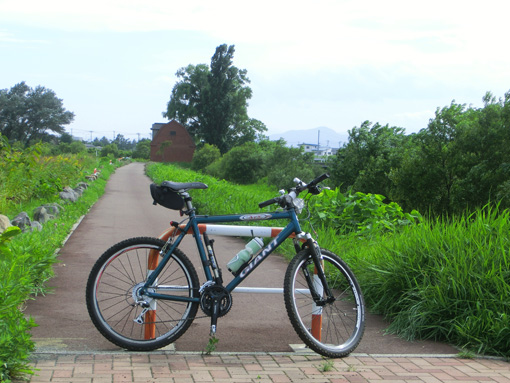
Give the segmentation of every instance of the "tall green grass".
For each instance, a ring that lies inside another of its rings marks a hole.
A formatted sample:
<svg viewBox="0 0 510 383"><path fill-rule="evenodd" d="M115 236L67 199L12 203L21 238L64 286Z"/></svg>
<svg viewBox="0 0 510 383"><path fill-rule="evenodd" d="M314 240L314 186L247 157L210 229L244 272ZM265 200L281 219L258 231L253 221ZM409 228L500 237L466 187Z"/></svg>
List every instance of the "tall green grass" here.
<svg viewBox="0 0 510 383"><path fill-rule="evenodd" d="M25 317L23 310L25 302L39 294L47 292L46 282L53 276L53 266L58 260L57 249L61 247L70 230L80 217L85 214L103 193L109 175L114 171L114 167L106 165L102 170L100 178L89 184L88 188L76 203L64 204L64 208L59 217L44 224L41 231L23 233L17 228L11 228L0 237L0 382L10 382L12 378L19 378L31 373L28 361L31 352L34 348L34 344L31 338L30 329L36 325L33 319ZM32 199L29 206L33 206L36 201Z"/></svg>
<svg viewBox="0 0 510 383"><path fill-rule="evenodd" d="M397 233L345 246L343 250L338 246L335 250L342 254L353 267L362 287L368 305L372 311L385 315L391 322L388 330L408 339L427 339L440 340L477 353L510 357L510 221L508 209L500 212L497 208L486 207L472 214L449 220L438 220L407 228Z"/></svg>
<svg viewBox="0 0 510 383"><path fill-rule="evenodd" d="M470 351L491 355L510 356L510 214L508 210L500 211L496 208L485 207L472 214L444 220L426 221L416 214L402 216L400 210L393 206L383 208L369 199L367 207L359 204L350 216L343 214L350 209L338 210L332 201L323 201L311 204L316 213L318 207L323 206L323 220L312 221L321 246L338 254L351 266L359 281L369 309L387 317L391 323L388 330L408 339L430 339L444 341ZM158 182L165 179L182 182L199 181L207 183L211 189L193 191L194 200L203 214L226 214L256 211L258 202L274 197L276 193L259 185L240 187L196 173L158 164L148 166L148 174ZM336 193L325 193L312 198L331 198ZM302 215L303 229L312 230ZM345 227L352 220L346 235ZM359 220L364 215L369 221ZM341 227L335 227L335 219ZM358 231L352 231L352 227L358 227ZM378 225L382 230L373 230Z"/></svg>
<svg viewBox="0 0 510 383"><path fill-rule="evenodd" d="M276 196L278 191L264 184L248 185L237 185L197 172L159 163L152 163L147 165L146 170L147 175L156 183L160 183L166 180L177 182L202 182L208 185L208 189L193 190L190 194L193 198L193 202L200 214L225 214L246 213L259 211L258 203L262 202Z"/></svg>

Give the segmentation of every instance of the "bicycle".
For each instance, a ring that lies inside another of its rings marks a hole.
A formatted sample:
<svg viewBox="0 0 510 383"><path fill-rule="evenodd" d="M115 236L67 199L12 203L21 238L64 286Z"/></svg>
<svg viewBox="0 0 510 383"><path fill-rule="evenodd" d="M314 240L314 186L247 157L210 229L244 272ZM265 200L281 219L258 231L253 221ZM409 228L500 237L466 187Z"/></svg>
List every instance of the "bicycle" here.
<svg viewBox="0 0 510 383"><path fill-rule="evenodd" d="M86 289L86 303L91 320L102 335L117 346L134 351L151 351L172 343L185 333L195 318L199 307L211 320L210 334L215 337L218 319L228 313L232 305L232 292L276 249L288 238L292 237L296 254L290 262L285 274L283 290L285 306L291 323L301 339L309 348L326 357L343 357L352 352L360 342L365 329L365 305L358 282L346 263L337 255L320 247L312 235L301 230L298 216L306 203L298 195L305 190L312 196L320 193L320 183L330 176L324 173L308 184L295 178L295 186L286 193L281 191L279 196L260 203L260 209L275 204L280 207L271 212L225 215L197 215L189 191L195 189L206 189L208 185L198 182L181 183L165 181L159 185L151 184L150 188L154 203L175 210L180 210L187 223L171 222L171 227L162 238L138 237L125 240L109 248L97 261L90 272ZM234 272L234 278L224 286L222 271L216 260L213 243L208 234L271 237L269 243ZM196 270L189 258L178 248L184 236L193 234L205 275L206 282L200 286ZM283 228L226 225L224 223L285 219L289 223Z"/></svg>

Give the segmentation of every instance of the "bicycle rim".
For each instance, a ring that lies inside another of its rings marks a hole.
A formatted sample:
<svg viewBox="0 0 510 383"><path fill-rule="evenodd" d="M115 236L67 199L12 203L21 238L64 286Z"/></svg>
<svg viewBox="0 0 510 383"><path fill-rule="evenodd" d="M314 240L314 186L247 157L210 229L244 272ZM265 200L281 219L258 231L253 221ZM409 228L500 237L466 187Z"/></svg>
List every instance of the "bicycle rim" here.
<svg viewBox="0 0 510 383"><path fill-rule="evenodd" d="M364 302L359 286L353 274L344 262L336 255L326 250L321 251L328 284L335 298L334 302L321 306L316 304L312 297L305 274L308 274L317 291L325 297L320 280L314 273L314 264L307 250L299 253L290 264L285 279L285 301L290 320L301 339L313 350L326 357L342 357L347 355L355 349L361 340L364 330L365 321L364 316Z"/></svg>
<svg viewBox="0 0 510 383"><path fill-rule="evenodd" d="M159 251L165 242L155 239L135 239L122 242L108 250L98 261L91 272L87 288L87 304L92 320L101 333L108 339L119 346L132 350L151 350L162 347L174 341L186 331L197 313L198 303L151 299L137 295L137 291L145 282L153 267L148 265L151 252L159 260ZM149 291L181 297L191 297L198 293L198 278L194 269L187 257L177 249L159 275L154 285L150 287ZM150 309L142 314L143 307L139 303L143 299Z"/></svg>

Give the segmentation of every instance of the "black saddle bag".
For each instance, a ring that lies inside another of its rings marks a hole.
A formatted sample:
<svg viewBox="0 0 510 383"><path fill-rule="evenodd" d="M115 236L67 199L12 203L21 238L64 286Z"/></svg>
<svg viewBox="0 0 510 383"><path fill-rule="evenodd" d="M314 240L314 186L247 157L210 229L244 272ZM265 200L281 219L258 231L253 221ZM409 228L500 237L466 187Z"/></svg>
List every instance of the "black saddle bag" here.
<svg viewBox="0 0 510 383"><path fill-rule="evenodd" d="M167 187L157 185L153 183L150 186L151 195L154 201L153 203L154 205L158 204L172 210L181 210L184 206L184 200L179 194Z"/></svg>

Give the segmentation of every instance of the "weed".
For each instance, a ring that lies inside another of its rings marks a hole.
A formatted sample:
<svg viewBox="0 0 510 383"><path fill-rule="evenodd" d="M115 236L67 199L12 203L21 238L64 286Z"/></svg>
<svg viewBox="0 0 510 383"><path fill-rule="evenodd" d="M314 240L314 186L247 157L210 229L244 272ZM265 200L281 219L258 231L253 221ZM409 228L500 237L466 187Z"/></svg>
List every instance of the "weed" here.
<svg viewBox="0 0 510 383"><path fill-rule="evenodd" d="M219 341L219 339L214 336L212 336L209 338L208 345L207 343L205 350L201 353L204 355L209 355L216 350L216 346Z"/></svg>
<svg viewBox="0 0 510 383"><path fill-rule="evenodd" d="M318 368L319 371L323 372L327 372L332 370L334 364L333 360L329 359L323 358L323 362Z"/></svg>
<svg viewBox="0 0 510 383"><path fill-rule="evenodd" d="M348 364L348 367L346 369L347 372L356 372L357 370L356 366L351 364Z"/></svg>
<svg viewBox="0 0 510 383"><path fill-rule="evenodd" d="M473 352L468 350L462 350L457 354L459 358L464 359L474 359L476 356L477 355Z"/></svg>

